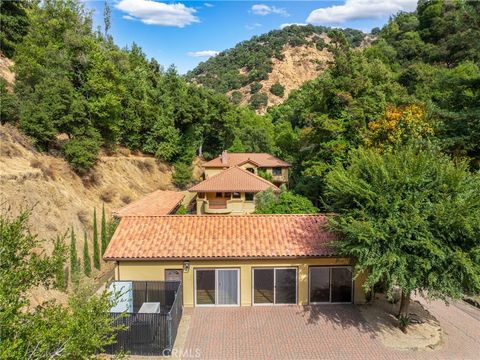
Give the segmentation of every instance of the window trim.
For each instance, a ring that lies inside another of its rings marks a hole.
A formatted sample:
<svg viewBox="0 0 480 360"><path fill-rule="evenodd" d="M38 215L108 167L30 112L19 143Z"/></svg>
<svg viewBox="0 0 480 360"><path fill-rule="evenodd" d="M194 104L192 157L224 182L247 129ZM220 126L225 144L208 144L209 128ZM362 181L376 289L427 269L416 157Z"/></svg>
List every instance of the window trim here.
<svg viewBox="0 0 480 360"><path fill-rule="evenodd" d="M241 273L240 275L241 269L238 267L217 267L219 268L206 267L204 268L200 267L198 268L194 268L194 306L197 307L237 307L241 306ZM237 274L237 304L217 304L218 298L218 270L236 270ZM197 270L211 270L215 271L215 297L214 304L197 304Z"/></svg>
<svg viewBox="0 0 480 360"><path fill-rule="evenodd" d="M281 306L298 305L298 290L299 286L298 275L299 271L297 266L274 267L268 266L257 266L251 268L251 306ZM295 303L276 303L276 269L280 270L285 269L295 269ZM255 277L255 269L262 270L273 270L274 275L273 284L273 303L255 303L254 291Z"/></svg>
<svg viewBox="0 0 480 360"><path fill-rule="evenodd" d="M312 305L337 304L354 304L354 296L355 292L354 289L355 281L353 275L353 267L350 265L340 265L336 266L336 265L332 266L324 265L312 265L308 267L308 304ZM350 269L352 273L351 296L351 302L332 302L332 280L331 282L332 276L332 268L346 268ZM312 302L311 299L311 268L329 268L329 300L331 301L325 302Z"/></svg>

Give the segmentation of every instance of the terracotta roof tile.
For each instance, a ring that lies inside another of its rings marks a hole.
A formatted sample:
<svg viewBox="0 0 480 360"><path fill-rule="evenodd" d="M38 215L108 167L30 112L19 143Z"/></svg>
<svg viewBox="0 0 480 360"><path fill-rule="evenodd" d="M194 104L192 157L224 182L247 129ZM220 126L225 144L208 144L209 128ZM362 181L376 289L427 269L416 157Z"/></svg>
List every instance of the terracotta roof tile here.
<svg viewBox="0 0 480 360"><path fill-rule="evenodd" d="M222 157L221 155L214 159L205 163L203 166L206 167L229 167L239 165L245 163L249 160L256 164L260 167L290 167L290 164L267 153L227 153L227 162L222 164Z"/></svg>
<svg viewBox="0 0 480 360"><path fill-rule="evenodd" d="M109 260L131 259L136 260L163 259L199 259L222 258L262 258L331 256L336 253L330 243L335 239L334 234L326 229L326 217L322 215L240 215L234 216L212 215L172 215L156 217L123 217L105 253L104 259Z"/></svg>
<svg viewBox="0 0 480 360"><path fill-rule="evenodd" d="M185 196L182 192L176 191L157 190L143 197L136 201L131 203L120 209L114 211L113 215L118 217L131 216L153 216L170 214L181 202Z"/></svg>
<svg viewBox="0 0 480 360"><path fill-rule="evenodd" d="M275 191L280 190L274 184L246 170L236 166L227 169L209 178L190 188L189 191L194 192L257 192L264 191L271 187Z"/></svg>

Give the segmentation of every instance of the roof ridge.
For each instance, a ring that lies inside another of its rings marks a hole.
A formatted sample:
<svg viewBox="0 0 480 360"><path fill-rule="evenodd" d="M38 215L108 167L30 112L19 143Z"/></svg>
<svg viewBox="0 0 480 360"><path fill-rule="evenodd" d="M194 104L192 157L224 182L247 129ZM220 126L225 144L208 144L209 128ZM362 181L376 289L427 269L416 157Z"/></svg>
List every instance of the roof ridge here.
<svg viewBox="0 0 480 360"><path fill-rule="evenodd" d="M220 217L224 218L227 217L231 218L252 217L297 217L317 217L321 216L324 217L329 214L323 213L316 213L314 214L249 214L233 215L211 214L178 214L156 215L126 215L122 218L166 218L181 217L183 218L188 217L192 218L193 217L209 218L214 217Z"/></svg>
<svg viewBox="0 0 480 360"><path fill-rule="evenodd" d="M242 168L237 165L230 167L233 168L237 168L251 176L260 180L270 185L279 190L279 188L271 182L247 170ZM229 170L228 168L227 170Z"/></svg>

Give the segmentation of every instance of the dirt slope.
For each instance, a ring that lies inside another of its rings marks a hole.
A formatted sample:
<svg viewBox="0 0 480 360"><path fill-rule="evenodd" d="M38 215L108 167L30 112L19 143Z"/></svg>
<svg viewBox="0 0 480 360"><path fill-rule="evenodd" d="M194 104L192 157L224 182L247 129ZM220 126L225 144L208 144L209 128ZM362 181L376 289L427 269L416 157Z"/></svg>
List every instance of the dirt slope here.
<svg viewBox="0 0 480 360"><path fill-rule="evenodd" d="M289 45L284 45L282 52L284 56L283 60L272 58L273 68L267 79L259 82L263 85L259 92L267 94L268 99L268 103L267 107L278 105L288 98L290 92L298 88L305 82L316 78L319 74L325 70L329 62L333 60L333 54L326 49L320 50L313 46L305 46L293 47ZM242 93L242 98L241 105L248 105L251 97L250 90L250 85L248 85L235 91ZM277 82L284 86L285 92L283 97L273 95L270 91L270 87ZM257 113L261 114L265 113L267 108L265 107L257 110ZM324 39L325 43L329 43L329 38L325 36ZM231 97L232 90L227 94Z"/></svg>
<svg viewBox="0 0 480 360"><path fill-rule="evenodd" d="M80 255L84 229L91 231L94 206L100 217L102 204L105 204L107 215L113 210L148 193L157 189L174 189L171 180L171 167L145 155L129 155L127 150L121 151L126 155L102 156L90 175L82 178L75 174L63 159L36 151L26 137L20 134L17 129L9 125L1 125L0 130L0 203L2 209L9 207L14 215L24 208L33 208L30 220L31 230L46 239L65 232L72 226L79 235L77 239L79 243L78 249Z"/></svg>

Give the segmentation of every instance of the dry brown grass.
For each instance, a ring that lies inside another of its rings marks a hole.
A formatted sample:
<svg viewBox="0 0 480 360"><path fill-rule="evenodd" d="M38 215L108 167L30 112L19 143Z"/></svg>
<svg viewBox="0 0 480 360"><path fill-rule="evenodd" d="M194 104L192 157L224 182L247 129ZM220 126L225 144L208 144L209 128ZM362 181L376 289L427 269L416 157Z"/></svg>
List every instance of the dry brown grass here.
<svg viewBox="0 0 480 360"><path fill-rule="evenodd" d="M126 148L121 148L123 147L119 148L118 148L117 152L121 155L126 157L130 156L130 150Z"/></svg>
<svg viewBox="0 0 480 360"><path fill-rule="evenodd" d="M144 159L142 160L137 160L136 163L137 167L143 172L152 172L154 169L154 165L155 167L154 161L149 159Z"/></svg>
<svg viewBox="0 0 480 360"><path fill-rule="evenodd" d="M132 202L133 199L132 198L129 194L125 194L121 196L121 199L124 204L128 204Z"/></svg>
<svg viewBox="0 0 480 360"><path fill-rule="evenodd" d="M89 214L86 210L82 209L78 211L77 214L78 219L79 219L83 226L88 227L89 225Z"/></svg>
<svg viewBox="0 0 480 360"><path fill-rule="evenodd" d="M111 187L104 189L100 195L100 199L105 202L107 203L111 203L115 197L117 193L116 190Z"/></svg>

